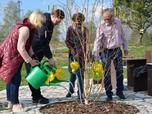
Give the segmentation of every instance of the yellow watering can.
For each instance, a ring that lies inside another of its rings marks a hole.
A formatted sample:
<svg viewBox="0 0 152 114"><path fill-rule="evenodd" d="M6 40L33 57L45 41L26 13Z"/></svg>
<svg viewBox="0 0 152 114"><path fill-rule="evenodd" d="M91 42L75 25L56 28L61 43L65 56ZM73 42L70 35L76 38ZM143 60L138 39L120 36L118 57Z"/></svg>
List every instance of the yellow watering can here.
<svg viewBox="0 0 152 114"><path fill-rule="evenodd" d="M76 61L74 61L70 63L70 67L71 67L73 73L77 72L77 70L78 70L80 66L78 62Z"/></svg>
<svg viewBox="0 0 152 114"><path fill-rule="evenodd" d="M93 62L92 67L92 76L93 80L99 80L103 78L103 76L104 72L102 63L98 62Z"/></svg>

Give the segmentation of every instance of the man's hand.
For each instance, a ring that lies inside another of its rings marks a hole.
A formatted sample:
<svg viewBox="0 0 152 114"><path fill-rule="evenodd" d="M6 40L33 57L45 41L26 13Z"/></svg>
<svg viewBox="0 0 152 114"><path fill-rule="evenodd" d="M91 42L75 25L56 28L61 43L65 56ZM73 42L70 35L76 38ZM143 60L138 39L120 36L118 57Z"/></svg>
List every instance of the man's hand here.
<svg viewBox="0 0 152 114"><path fill-rule="evenodd" d="M55 65L55 60L52 58L49 59L49 63L53 68Z"/></svg>
<svg viewBox="0 0 152 114"><path fill-rule="evenodd" d="M124 56L127 57L128 55L128 50L124 50Z"/></svg>

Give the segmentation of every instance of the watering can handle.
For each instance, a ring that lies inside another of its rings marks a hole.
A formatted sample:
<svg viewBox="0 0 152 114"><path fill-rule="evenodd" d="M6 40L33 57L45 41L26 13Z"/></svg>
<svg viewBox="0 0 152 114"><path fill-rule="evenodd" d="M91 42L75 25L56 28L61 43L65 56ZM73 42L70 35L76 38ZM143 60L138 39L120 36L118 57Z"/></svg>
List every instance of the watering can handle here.
<svg viewBox="0 0 152 114"><path fill-rule="evenodd" d="M71 57L72 61L75 61L73 62L77 61L77 59L75 55L71 55L73 56Z"/></svg>
<svg viewBox="0 0 152 114"><path fill-rule="evenodd" d="M54 72L58 69L55 67L53 67L49 65L44 64L48 62L46 59L45 61L43 61L41 62L41 66L40 66L45 72L49 74L50 72Z"/></svg>
<svg viewBox="0 0 152 114"><path fill-rule="evenodd" d="M43 65L47 62L49 61L46 60L44 61L37 61L37 64L35 66L31 66L31 70L36 67L38 66L38 67L42 68L42 64Z"/></svg>

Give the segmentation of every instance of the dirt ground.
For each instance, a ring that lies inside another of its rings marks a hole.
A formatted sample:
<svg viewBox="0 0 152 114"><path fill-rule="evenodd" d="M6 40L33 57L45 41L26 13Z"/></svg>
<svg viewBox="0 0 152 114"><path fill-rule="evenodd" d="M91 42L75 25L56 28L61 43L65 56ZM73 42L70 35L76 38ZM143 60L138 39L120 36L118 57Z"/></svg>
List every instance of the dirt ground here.
<svg viewBox="0 0 152 114"><path fill-rule="evenodd" d="M50 104L41 108L40 111L41 113L46 114L135 114L140 111L136 108L136 107L122 103L109 102L105 102L101 101L103 102L90 102L89 105L79 104L81 103L75 102L66 102Z"/></svg>

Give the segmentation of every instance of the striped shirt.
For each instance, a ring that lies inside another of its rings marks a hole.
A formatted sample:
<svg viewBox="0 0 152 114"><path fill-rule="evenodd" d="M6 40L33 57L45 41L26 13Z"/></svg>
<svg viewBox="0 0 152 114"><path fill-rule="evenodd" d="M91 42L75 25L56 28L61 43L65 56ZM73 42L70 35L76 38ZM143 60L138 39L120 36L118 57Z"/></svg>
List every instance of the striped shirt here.
<svg viewBox="0 0 152 114"><path fill-rule="evenodd" d="M102 49L113 49L123 46L124 51L125 50L128 50L128 43L124 36L125 36L124 33L122 26L122 25L119 19L115 18L111 25L109 26L108 26L104 23L101 24L97 29L96 34L96 38L94 44L95 57L96 56L98 56L98 54L101 50Z"/></svg>

